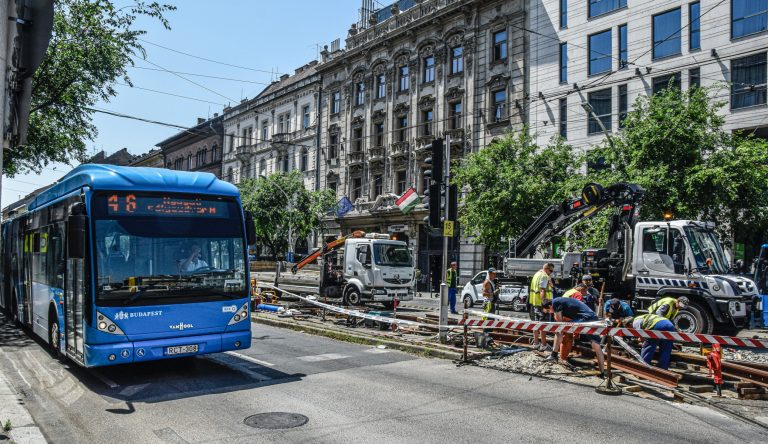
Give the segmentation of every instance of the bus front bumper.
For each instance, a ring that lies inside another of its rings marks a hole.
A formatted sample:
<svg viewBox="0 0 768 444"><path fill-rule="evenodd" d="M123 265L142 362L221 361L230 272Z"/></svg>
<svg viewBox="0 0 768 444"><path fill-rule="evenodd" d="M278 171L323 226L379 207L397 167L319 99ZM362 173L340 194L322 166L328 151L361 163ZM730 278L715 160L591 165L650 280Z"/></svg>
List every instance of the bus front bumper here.
<svg viewBox="0 0 768 444"><path fill-rule="evenodd" d="M125 342L109 344L85 345L85 366L90 367L123 364L214 353L249 348L251 343L251 334L249 330L224 333L159 339L153 340Z"/></svg>

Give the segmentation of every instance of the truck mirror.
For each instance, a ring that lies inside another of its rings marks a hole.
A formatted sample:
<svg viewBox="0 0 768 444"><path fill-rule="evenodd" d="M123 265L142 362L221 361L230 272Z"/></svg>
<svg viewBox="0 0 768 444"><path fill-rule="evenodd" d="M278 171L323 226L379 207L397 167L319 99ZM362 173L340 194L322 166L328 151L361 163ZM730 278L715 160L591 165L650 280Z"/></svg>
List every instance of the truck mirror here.
<svg viewBox="0 0 768 444"><path fill-rule="evenodd" d="M245 211L246 236L248 245L252 246L256 244L256 240L255 224L252 211Z"/></svg>

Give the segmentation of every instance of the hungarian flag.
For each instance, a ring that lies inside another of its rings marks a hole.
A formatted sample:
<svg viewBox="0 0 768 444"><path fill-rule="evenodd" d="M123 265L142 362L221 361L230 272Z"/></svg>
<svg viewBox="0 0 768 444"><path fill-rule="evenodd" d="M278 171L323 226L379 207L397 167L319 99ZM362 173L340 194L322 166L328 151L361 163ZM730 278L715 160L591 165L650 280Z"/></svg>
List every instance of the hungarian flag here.
<svg viewBox="0 0 768 444"><path fill-rule="evenodd" d="M411 187L400 197L396 200L396 204L402 212L406 214L410 212L415 206L421 202L421 200L416 191Z"/></svg>

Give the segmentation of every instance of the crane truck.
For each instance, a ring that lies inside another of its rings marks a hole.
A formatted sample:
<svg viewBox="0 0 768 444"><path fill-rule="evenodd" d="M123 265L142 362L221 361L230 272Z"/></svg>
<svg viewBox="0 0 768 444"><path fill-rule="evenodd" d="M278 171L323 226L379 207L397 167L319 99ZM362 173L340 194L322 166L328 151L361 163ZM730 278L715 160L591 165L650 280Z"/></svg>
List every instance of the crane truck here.
<svg viewBox="0 0 768 444"><path fill-rule="evenodd" d="M585 185L579 198L567 199L560 204L550 206L528 227L516 241L512 252L514 257L505 259L504 270L507 277L528 285L532 276L547 261L556 265L554 280L562 288L567 288L587 273L604 288L604 299L615 297L631 301L636 310L643 311L660 297L688 297L691 303L677 315L673 322L679 330L692 333L730 333L748 325L750 307L757 294L757 288L753 280L732 274L722 247L715 232L713 223L689 220L638 221L645 190L637 184L618 183L604 188L595 182ZM575 225L607 208L614 209L609 225L607 246L564 254L564 259L529 259L524 257L534 254L539 246L564 233Z"/></svg>
<svg viewBox="0 0 768 444"><path fill-rule="evenodd" d="M344 305L361 305L366 302L379 302L388 308L393 308L395 300L402 301L412 300L414 296L414 267L411 254L406 243L402 241L391 240L389 234L365 233L361 231L356 231L348 236L343 236L323 246L292 267L291 272L295 274L307 265L322 257L319 288L319 295L324 298L335 299L341 298Z"/></svg>

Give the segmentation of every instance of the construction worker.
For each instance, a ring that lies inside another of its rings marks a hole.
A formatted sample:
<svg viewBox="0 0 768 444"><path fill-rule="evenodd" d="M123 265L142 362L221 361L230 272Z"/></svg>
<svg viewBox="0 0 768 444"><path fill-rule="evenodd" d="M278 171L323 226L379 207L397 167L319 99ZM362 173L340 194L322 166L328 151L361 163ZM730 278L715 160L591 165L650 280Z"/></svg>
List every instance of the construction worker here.
<svg viewBox="0 0 768 444"><path fill-rule="evenodd" d="M658 367L667 370L670 364L672 348L673 342L669 340L649 338L644 341L641 352L641 356L644 361L650 365L658 347L659 351ZM670 320L662 316L651 313L635 317L634 319L630 318L631 322L632 328L645 330L676 331L675 327Z"/></svg>
<svg viewBox="0 0 768 444"><path fill-rule="evenodd" d="M497 300L500 290L496 284L496 269L492 267L488 269L486 279L483 284L483 295L485 303L484 304L484 311L488 313L494 313L496 308Z"/></svg>
<svg viewBox="0 0 768 444"><path fill-rule="evenodd" d="M648 313L652 313L665 318L671 321L676 317L680 309L683 309L687 307L689 303L689 299L684 296L677 298L671 297L664 297L651 304L648 309Z"/></svg>
<svg viewBox="0 0 768 444"><path fill-rule="evenodd" d="M545 312L554 314L554 318L556 322L573 322L577 323L594 322L599 320L596 314L584 303L573 298L560 297L553 300L545 300L542 304L542 308ZM604 358L602 350L600 346L600 336L588 334L579 334L579 341L589 342L594 353L597 358L601 377L604 375ZM553 346L553 350L546 360L558 360L558 350L563 340L563 333L557 333ZM567 356L562 356L562 359L567 359Z"/></svg>
<svg viewBox="0 0 768 444"><path fill-rule="evenodd" d="M595 312L598 304L600 295L598 290L594 286L593 278L590 274L586 274L582 276L582 283L586 286L586 290L583 294L583 302L588 306Z"/></svg>
<svg viewBox="0 0 768 444"><path fill-rule="evenodd" d="M612 298L604 303L604 313L606 318L613 321L620 320L629 317L633 317L634 315L633 311L627 302L619 300L618 298Z"/></svg>
<svg viewBox="0 0 768 444"><path fill-rule="evenodd" d="M448 295L450 311L451 314L458 314L455 307L456 303L456 298L458 282L457 265L457 261L452 261L450 267L446 273L446 283L448 287Z"/></svg>
<svg viewBox="0 0 768 444"><path fill-rule="evenodd" d="M579 283L571 289L565 292L562 297L573 298L578 300L584 303L584 294L586 293L587 287L584 283Z"/></svg>
<svg viewBox="0 0 768 444"><path fill-rule="evenodd" d="M546 262L542 269L536 272L532 278L529 287L529 303L531 306L531 316L534 321L548 321L549 319L542 309L542 303L546 300L552 300L552 286L551 275L554 270L554 263ZM547 345L546 334L542 331L533 331L534 340L533 345L534 350L545 351L552 351L552 348Z"/></svg>

